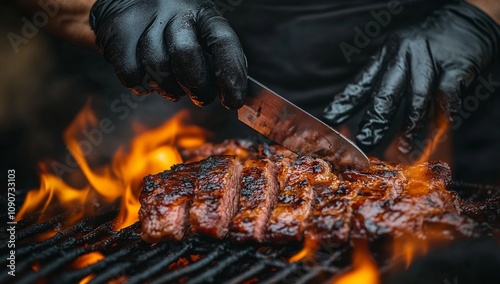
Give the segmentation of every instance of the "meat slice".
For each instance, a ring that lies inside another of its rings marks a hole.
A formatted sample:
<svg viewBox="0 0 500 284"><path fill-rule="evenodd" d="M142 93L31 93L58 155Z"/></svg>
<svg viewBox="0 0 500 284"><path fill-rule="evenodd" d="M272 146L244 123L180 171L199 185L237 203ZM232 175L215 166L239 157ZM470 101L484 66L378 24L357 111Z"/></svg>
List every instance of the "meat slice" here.
<svg viewBox="0 0 500 284"><path fill-rule="evenodd" d="M361 181L360 191L357 196L353 198L351 205L353 210L353 227L351 233L351 238L373 240L389 234L394 238L412 236L423 239L436 234L447 238L472 236L474 227L473 222L464 216L460 216L457 207L457 195L445 188L450 181L451 173L449 168L445 163L431 162L385 172L377 171L370 174L370 182L365 184ZM369 194L370 187L373 192ZM362 187L369 185L367 189Z"/></svg>
<svg viewBox="0 0 500 284"><path fill-rule="evenodd" d="M405 186L406 178L400 170L377 170L367 173L362 173L354 171L345 171L339 177L351 187L353 187L353 193L357 196L369 198L375 198L381 200L386 200L397 197L402 194Z"/></svg>
<svg viewBox="0 0 500 284"><path fill-rule="evenodd" d="M312 211L308 219L305 234L305 238L316 242L320 241L324 244L337 244L347 242L351 226L352 211L350 205L350 200L346 198L345 190L339 189L341 184L338 179L329 184L325 184L314 187L315 197Z"/></svg>
<svg viewBox="0 0 500 284"><path fill-rule="evenodd" d="M237 210L238 201L240 190L240 179L242 166L236 156L212 156L202 161L198 178L195 185L193 202L190 211L189 219L194 232L220 239L226 236L228 232L228 226L230 222Z"/></svg>
<svg viewBox="0 0 500 284"><path fill-rule="evenodd" d="M276 205L271 214L266 231L266 237L269 242L281 243L289 241L300 241L302 238L307 219L311 211L311 206L314 195L313 185L319 182L326 181L330 178L331 172L327 163L322 160L305 156L299 158L288 167L284 167L282 175L285 176L285 182L281 183Z"/></svg>
<svg viewBox="0 0 500 284"><path fill-rule="evenodd" d="M234 240L239 241L248 241L250 240L260 242L264 241L265 233L264 228L267 222L278 193L279 186L274 165L269 159L255 158L249 158L244 164L241 179L241 190L239 198L239 211L231 221L229 237Z"/></svg>
<svg viewBox="0 0 500 284"><path fill-rule="evenodd" d="M141 235L142 239L148 242L156 242L164 240L181 240L184 236L189 225L188 221L189 211L189 207L192 201L194 190L194 184L200 168L200 163L174 165L171 169L155 175L149 175L144 178L140 199L141 207L139 213L139 218L142 224L142 231Z"/></svg>

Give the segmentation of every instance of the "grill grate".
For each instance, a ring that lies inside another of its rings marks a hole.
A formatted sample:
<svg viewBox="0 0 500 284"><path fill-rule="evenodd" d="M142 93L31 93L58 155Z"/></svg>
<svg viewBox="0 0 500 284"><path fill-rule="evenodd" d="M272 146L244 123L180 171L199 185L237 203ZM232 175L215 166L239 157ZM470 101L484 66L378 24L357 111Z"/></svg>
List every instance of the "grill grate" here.
<svg viewBox="0 0 500 284"><path fill-rule="evenodd" d="M68 228L43 241L37 241L37 237L51 230L72 215L78 213L75 209L41 222L37 222L39 215L27 217L18 223L16 238L17 243L16 254L16 277L13 278L6 273L0 274L0 282L34 283L40 280L64 283L79 283L83 278L90 279L90 283L108 283L114 280L124 280L128 283L251 283L257 280L261 283L271 283L292 281L296 283L311 283L318 279L328 278L348 267L350 250L347 246L338 247L333 253L319 254L318 262L313 265L300 262L290 264L287 259L301 249L301 244L282 246L263 246L236 244L193 237L181 242L165 242L151 245L142 241L139 234L140 222L118 231L113 230L113 221L117 214L117 209L91 217L86 217ZM72 264L80 257L93 252L98 252L104 255L104 259L79 269ZM2 268L6 266L8 249L5 243L0 246Z"/></svg>
<svg viewBox="0 0 500 284"><path fill-rule="evenodd" d="M350 269L351 248L346 245L331 249L318 251L313 262L303 262L289 263L288 259L302 248L300 244L281 246L260 246L208 240L196 236L180 242L165 242L154 244L145 243L140 238L140 222L118 231L113 230L114 220L118 214L117 203L103 208L92 217L86 217L69 227L42 241L38 241L39 237L61 226L68 218L81 213L83 209L76 209L68 211L61 210L51 218L40 222L41 214L29 216L18 222L16 229L16 277L9 276L5 271L0 274L0 283L36 283L41 281L67 283L79 283L83 279L90 280L90 283L108 283L112 281L131 283L242 283L315 283L324 282L340 272ZM454 189L462 192L472 199L481 199L495 197L500 191L498 187L488 187L466 186L455 183ZM75 267L74 262L80 257L93 252L98 252L105 256L99 261L82 268ZM390 264L399 262L384 257L383 252L379 258L375 255L381 273L390 272L394 267ZM0 248L0 264L5 270L9 249L6 243L1 243ZM6 232L7 227L2 227L0 232ZM7 216L0 216L4 221Z"/></svg>

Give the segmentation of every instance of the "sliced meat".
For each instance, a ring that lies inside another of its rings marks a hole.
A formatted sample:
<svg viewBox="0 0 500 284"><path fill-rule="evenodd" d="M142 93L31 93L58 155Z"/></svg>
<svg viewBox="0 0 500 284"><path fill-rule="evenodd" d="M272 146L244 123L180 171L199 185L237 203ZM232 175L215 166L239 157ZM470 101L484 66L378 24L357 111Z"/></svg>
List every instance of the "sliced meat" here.
<svg viewBox="0 0 500 284"><path fill-rule="evenodd" d="M314 187L315 197L312 211L308 219L304 238L316 241L320 241L329 245L345 243L348 239L351 226L352 211L350 205L350 201L347 197L347 189L339 189L341 184L338 179L329 184L319 185Z"/></svg>
<svg viewBox="0 0 500 284"><path fill-rule="evenodd" d="M313 186L315 196L312 211L307 221L305 236L308 239L321 242L328 245L342 243L346 242L349 235L352 213L347 197L353 196L352 188L345 185L336 175L332 174L330 166L324 161L319 159L315 159L312 164L313 173L309 173Z"/></svg>
<svg viewBox="0 0 500 284"><path fill-rule="evenodd" d="M446 230L439 230L439 235L446 231L456 237L465 236L470 236L471 225L467 218L459 215L456 203L457 195L446 189L451 173L448 166L442 163L424 163L419 165L402 168L393 171L389 170L385 172L378 170L371 174L357 175L358 180L357 184L361 186L357 196L352 199L353 219L353 227L351 231L351 238L373 240L389 234L393 237L415 236L420 239L424 239L432 234L432 230L437 229L436 220L440 220ZM456 230L449 229L456 225Z"/></svg>
<svg viewBox="0 0 500 284"><path fill-rule="evenodd" d="M242 139L217 145L208 146L193 155L199 158L204 155L225 154L231 153L237 156L213 156L197 163L180 165L162 173L145 178L140 198L141 205L140 216L143 227L142 238L152 242L167 239L178 240L184 238L190 223L192 232L219 238L225 237L230 229L230 237L236 241L250 241L278 243L301 240L303 236L330 244L342 243L349 239L375 240L387 236L395 238L412 236L421 239L438 237L451 238L491 234L499 222L498 213L499 198L484 203L461 200L456 193L447 189L452 179L450 169L445 163L432 162L409 166L395 165L372 158L370 169L366 172L346 171L333 173L329 165L324 160L297 156L283 147L246 143Z"/></svg>
<svg viewBox="0 0 500 284"><path fill-rule="evenodd" d="M197 179L200 163L192 163L190 164L182 164L174 166L171 169L155 175L149 175L144 178L140 199L141 207L139 213L139 218L142 224L142 231L141 235L142 239L148 242L156 242L164 240L181 240L184 236L189 226L188 220L189 212L189 207L192 201L194 190L194 184Z"/></svg>
<svg viewBox="0 0 500 284"><path fill-rule="evenodd" d="M346 171L340 174L340 178L348 183L353 188L356 195L368 198L376 198L380 200L386 200L398 197L403 192L406 179L401 171L391 170L378 170L368 173L362 173L354 171Z"/></svg>
<svg viewBox="0 0 500 284"><path fill-rule="evenodd" d="M280 243L291 241L299 241L302 239L306 221L309 216L314 195L313 185L321 181L328 181L329 177L329 167L327 163L322 160L305 156L300 157L289 166L282 169L282 176L286 177L284 182L280 185L280 192L279 192L276 205L271 214L268 224L266 235L267 240L271 242Z"/></svg>
<svg viewBox="0 0 500 284"><path fill-rule="evenodd" d="M198 178L195 184L194 196L189 218L193 231L197 233L221 239L226 236L228 232L228 226L230 222L237 210L238 201L240 192L240 179L242 166L236 156L212 156L202 161Z"/></svg>
<svg viewBox="0 0 500 284"><path fill-rule="evenodd" d="M252 158L245 161L241 179L241 190L239 198L239 211L231 221L229 237L234 240L239 241L248 241L250 240L260 242L264 240L265 232L264 228L268 220L279 190L279 185L274 165L269 159L256 158Z"/></svg>

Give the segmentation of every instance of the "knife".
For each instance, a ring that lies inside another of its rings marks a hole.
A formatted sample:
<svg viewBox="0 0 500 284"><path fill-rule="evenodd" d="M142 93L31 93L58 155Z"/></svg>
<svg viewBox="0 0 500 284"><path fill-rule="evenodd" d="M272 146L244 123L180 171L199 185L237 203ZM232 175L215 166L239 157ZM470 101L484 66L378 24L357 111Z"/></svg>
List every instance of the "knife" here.
<svg viewBox="0 0 500 284"><path fill-rule="evenodd" d="M351 141L335 130L269 89L251 77L248 77L248 92L245 104L238 111L238 119L258 132L295 153L324 159L332 164L334 168L341 170L350 169L365 171L369 168L370 163L366 155Z"/></svg>

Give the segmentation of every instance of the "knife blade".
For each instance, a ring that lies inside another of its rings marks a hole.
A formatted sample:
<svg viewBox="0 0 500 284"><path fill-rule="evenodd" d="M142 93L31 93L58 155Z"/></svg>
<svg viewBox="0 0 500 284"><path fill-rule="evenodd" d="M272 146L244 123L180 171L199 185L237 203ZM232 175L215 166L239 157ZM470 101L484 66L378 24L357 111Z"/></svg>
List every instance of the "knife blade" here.
<svg viewBox="0 0 500 284"><path fill-rule="evenodd" d="M301 109L252 78L248 76L248 92L245 104L238 111L238 119L258 132L295 153L324 159L332 164L338 170L351 169L363 171L369 169L370 163L367 157L354 143L331 127Z"/></svg>

